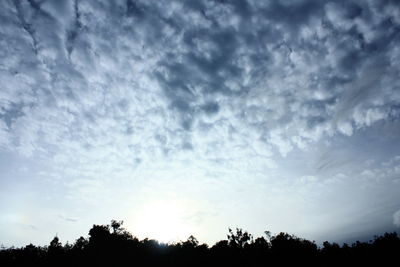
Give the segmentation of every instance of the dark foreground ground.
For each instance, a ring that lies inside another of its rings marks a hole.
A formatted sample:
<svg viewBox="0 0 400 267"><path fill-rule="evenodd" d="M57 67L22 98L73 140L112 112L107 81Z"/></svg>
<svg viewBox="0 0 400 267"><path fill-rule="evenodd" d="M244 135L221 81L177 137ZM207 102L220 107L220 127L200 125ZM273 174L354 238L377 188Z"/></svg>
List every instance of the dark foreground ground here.
<svg viewBox="0 0 400 267"><path fill-rule="evenodd" d="M145 239L140 241L122 227L122 222L112 221L110 225L95 225L90 229L88 238L80 237L74 243L62 245L56 236L48 246L40 247L31 244L20 248L4 248L0 250L0 266L125 266L397 266L400 260L400 239L396 233L387 233L368 242L356 242L351 245L344 244L341 246L335 243L324 242L322 247L318 247L315 243L283 232L272 237L268 231L264 237L253 238L252 235L240 229L230 230L226 240L221 240L211 247L200 243L192 236L186 241L172 244L161 244L154 240Z"/></svg>

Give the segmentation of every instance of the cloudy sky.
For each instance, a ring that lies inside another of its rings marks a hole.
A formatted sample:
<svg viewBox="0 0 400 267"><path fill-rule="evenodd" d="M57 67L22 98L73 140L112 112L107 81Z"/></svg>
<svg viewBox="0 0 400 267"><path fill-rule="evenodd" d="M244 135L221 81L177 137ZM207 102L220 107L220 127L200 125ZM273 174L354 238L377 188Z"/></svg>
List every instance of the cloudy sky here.
<svg viewBox="0 0 400 267"><path fill-rule="evenodd" d="M166 242L185 239L192 233L202 242L212 243L226 237L228 227L240 227L258 236L266 230L276 233L284 231L319 242L326 240L346 242L400 229L400 133L400 3L394 0L338 1L283 0L279 1L240 0L124 1L96 1L0 0L0 245L47 244L56 233L64 243L86 235L93 224L106 224L112 219L125 220L124 226L139 238L150 237Z"/></svg>

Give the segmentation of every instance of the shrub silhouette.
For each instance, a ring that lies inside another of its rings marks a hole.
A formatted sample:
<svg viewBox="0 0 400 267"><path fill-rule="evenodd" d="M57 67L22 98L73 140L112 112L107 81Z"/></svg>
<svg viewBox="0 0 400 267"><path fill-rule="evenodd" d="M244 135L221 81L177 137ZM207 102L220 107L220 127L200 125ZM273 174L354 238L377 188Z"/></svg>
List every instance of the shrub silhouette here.
<svg viewBox="0 0 400 267"><path fill-rule="evenodd" d="M62 244L57 236L52 239L48 246L36 246L32 244L19 248L0 248L0 266L218 266L291 266L295 265L318 266L371 265L383 266L396 261L400 252L400 239L396 233L386 233L368 242L356 242L351 245L325 242L320 248L313 242L283 232L273 236L269 232L265 232L266 236L253 239L252 235L240 228L228 229L227 239L219 241L211 247L205 244L201 244L194 236L189 236L187 240L170 244L163 244L151 239L139 240L122 227L123 221L112 220L110 225L94 225L89 231L88 238L80 237L72 244Z"/></svg>

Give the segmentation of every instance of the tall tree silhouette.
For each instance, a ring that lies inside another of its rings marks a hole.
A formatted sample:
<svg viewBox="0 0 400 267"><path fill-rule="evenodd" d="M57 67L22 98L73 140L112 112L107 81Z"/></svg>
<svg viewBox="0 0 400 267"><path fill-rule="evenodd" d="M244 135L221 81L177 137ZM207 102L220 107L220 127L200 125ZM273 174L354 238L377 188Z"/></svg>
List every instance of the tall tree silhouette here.
<svg viewBox="0 0 400 267"><path fill-rule="evenodd" d="M227 239L219 241L211 247L201 243L193 236L189 236L187 240L175 243L163 244L151 239L139 240L122 227L123 221L114 220L108 225L93 225L88 234L88 238L80 237L72 244L67 243L63 246L58 236L54 237L47 246L42 247L31 244L20 248L0 248L0 266L129 266L242 266L291 266L295 265L318 266L341 266L351 264L357 266L373 264L377 266L386 266L397 260L400 253L400 239L396 233L386 233L368 242L355 242L350 246L346 244L340 245L336 243L324 242L320 248L313 242L284 232L274 235L267 231L265 236L255 238L250 234L240 228L228 229Z"/></svg>

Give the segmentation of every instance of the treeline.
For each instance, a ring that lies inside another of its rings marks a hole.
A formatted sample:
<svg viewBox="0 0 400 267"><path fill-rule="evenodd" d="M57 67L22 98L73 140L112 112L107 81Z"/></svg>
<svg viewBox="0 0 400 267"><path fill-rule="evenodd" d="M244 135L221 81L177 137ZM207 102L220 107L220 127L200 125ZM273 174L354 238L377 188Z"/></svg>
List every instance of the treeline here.
<svg viewBox="0 0 400 267"><path fill-rule="evenodd" d="M229 230L226 240L222 240L210 247L205 244L200 244L195 237L191 236L185 241L171 244L165 244L149 239L139 240L122 227L122 221L113 220L110 225L95 225L90 229L88 238L80 237L72 244L67 243L63 245L56 236L48 246L36 246L31 244L20 248L4 248L0 250L0 266L157 266L296 266L324 266L371 265L382 266L399 261L400 251L400 240L397 233L387 233L368 242L356 242L351 245L326 242L319 248L314 242L285 233L275 235L265 232L265 236L255 238L243 229Z"/></svg>

